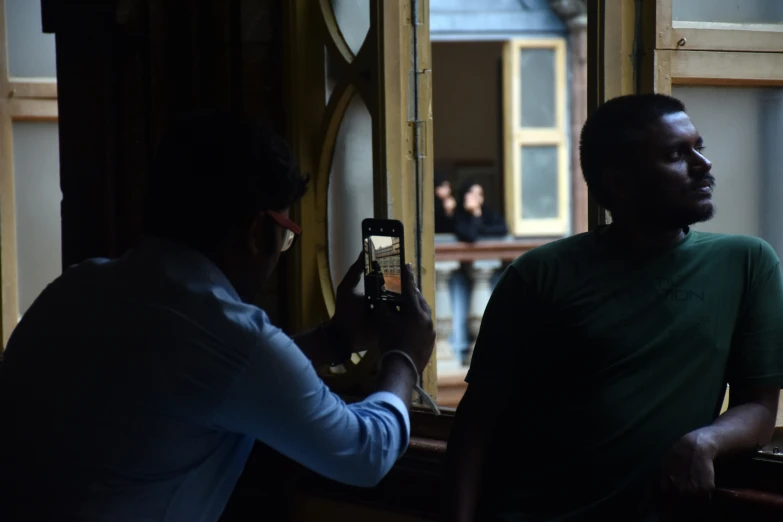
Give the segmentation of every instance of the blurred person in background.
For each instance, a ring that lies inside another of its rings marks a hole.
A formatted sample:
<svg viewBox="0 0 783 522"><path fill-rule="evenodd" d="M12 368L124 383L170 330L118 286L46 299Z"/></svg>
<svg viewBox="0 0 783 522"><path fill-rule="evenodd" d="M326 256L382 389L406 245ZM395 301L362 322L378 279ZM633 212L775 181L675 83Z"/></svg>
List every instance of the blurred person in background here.
<svg viewBox="0 0 783 522"><path fill-rule="evenodd" d="M435 216L435 234L446 233L454 233L454 215L457 205L452 193L452 188L450 182L441 175L435 174L435 202L434 206Z"/></svg>
<svg viewBox="0 0 783 522"><path fill-rule="evenodd" d="M485 205L484 191L483 186L469 179L461 185L456 199L458 204L454 214L454 232L459 242L474 243L484 238L506 237L508 231L504 218L499 212ZM468 366L470 359L470 349L473 340L469 329L469 317L473 282L472 263L466 262L460 264L459 269L453 272L449 284L452 307L452 332L450 342L455 354L461 361L463 366ZM506 266L503 265L492 273L490 285L493 289Z"/></svg>
<svg viewBox="0 0 783 522"><path fill-rule="evenodd" d="M508 231L507 226L502 215L494 209L485 205L484 189L481 185L472 181L467 181L461 186L457 196L458 205L454 215L454 229L458 240L467 243L473 243L482 238L494 238L507 236Z"/></svg>

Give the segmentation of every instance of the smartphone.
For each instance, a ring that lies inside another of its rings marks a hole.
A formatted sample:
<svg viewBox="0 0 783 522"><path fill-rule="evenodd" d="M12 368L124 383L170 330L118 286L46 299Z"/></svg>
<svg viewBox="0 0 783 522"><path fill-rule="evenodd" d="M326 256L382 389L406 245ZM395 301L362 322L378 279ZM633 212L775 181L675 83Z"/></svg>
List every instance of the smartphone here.
<svg viewBox="0 0 783 522"><path fill-rule="evenodd" d="M388 306L391 310L399 312L403 304L402 277L403 266L405 262L403 224L396 220L366 219L362 223L362 232L365 267L364 277L365 285L365 297L368 308L374 310L381 306Z"/></svg>

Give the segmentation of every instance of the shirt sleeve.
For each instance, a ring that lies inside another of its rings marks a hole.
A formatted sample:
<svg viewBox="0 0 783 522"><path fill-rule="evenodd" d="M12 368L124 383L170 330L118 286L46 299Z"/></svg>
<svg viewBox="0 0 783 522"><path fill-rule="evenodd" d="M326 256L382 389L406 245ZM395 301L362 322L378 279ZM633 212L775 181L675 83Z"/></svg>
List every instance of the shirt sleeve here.
<svg viewBox="0 0 783 522"><path fill-rule="evenodd" d="M315 472L338 482L361 487L374 487L389 471L408 446L410 430L409 412L400 397L387 392L374 393L361 402L348 405L330 390L318 376L311 363L291 339L267 323L264 330L272 334L264 337L262 345L256 347L246 369L226 398L216 420L221 428L253 437Z"/></svg>
<svg viewBox="0 0 783 522"><path fill-rule="evenodd" d="M727 373L727 379L730 385L753 387L783 387L783 276L777 256L768 244L762 243L757 275L751 283L733 339Z"/></svg>

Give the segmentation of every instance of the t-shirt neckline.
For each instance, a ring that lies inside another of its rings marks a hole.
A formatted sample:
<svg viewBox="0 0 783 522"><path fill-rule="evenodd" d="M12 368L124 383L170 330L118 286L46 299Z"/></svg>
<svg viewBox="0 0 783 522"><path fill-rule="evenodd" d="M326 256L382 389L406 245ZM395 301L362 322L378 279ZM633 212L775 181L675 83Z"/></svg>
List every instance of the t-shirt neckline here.
<svg viewBox="0 0 783 522"><path fill-rule="evenodd" d="M684 236L674 243L665 247L644 252L637 251L636 254L652 257L681 248L686 244L690 242L692 237L695 235L695 231L689 226L683 227ZM596 239L600 245L613 251L620 250L626 254L630 254L631 250L622 248L617 242L609 240L607 233L611 224L597 226L595 230Z"/></svg>

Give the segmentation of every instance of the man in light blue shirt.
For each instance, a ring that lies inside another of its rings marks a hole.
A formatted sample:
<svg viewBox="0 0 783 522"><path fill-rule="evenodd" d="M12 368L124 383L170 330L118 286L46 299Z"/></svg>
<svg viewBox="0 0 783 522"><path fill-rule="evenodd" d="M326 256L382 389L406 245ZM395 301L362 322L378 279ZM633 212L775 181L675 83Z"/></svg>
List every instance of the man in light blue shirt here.
<svg viewBox="0 0 783 522"><path fill-rule="evenodd" d="M355 290L364 268L360 257L338 289L335 317L323 327L292 340L271 323L264 311L252 305L282 253L302 231L288 219L288 208L303 195L307 180L300 176L284 143L256 125L223 115L205 112L180 121L161 145L150 179L144 224L147 240L117 260L91 259L69 269L40 295L12 334L0 370L0 521L217 521L257 439L320 474L351 485L374 487L408 447L411 390L433 350L434 332L429 308L418 291L409 266L403 276L408 307L398 316L372 322ZM385 356L374 395L349 406L327 389L312 365L340 361L350 356L352 343L378 340Z"/></svg>

